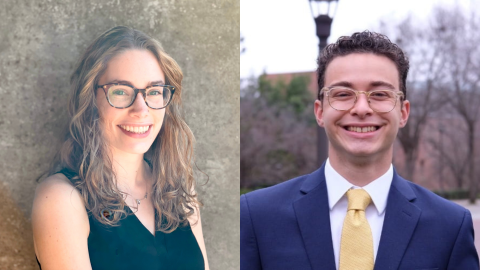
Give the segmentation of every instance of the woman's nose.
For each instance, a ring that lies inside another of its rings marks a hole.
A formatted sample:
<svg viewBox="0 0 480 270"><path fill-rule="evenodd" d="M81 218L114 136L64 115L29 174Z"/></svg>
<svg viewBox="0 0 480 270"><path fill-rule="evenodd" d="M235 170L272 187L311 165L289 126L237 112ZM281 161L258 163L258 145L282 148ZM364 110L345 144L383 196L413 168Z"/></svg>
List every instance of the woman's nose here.
<svg viewBox="0 0 480 270"><path fill-rule="evenodd" d="M138 117L143 117L149 113L149 108L146 103L145 99L142 93L139 92L137 95L135 100L133 104L132 105L132 113Z"/></svg>

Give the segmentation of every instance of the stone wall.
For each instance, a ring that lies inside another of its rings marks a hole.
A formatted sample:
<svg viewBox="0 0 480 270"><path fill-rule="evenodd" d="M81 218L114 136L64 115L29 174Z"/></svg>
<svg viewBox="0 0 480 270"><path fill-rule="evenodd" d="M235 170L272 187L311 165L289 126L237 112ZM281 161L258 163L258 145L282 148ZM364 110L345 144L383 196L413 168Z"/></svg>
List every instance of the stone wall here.
<svg viewBox="0 0 480 270"><path fill-rule="evenodd" d="M203 228L211 269L239 269L239 51L239 20L240 4L238 0L144 0L130 1L108 0L83 1L65 0L1 0L0 5L0 89L0 182L2 188L0 203L8 202L11 207L0 207L0 254L0 269L35 269L31 263L34 259L29 218L36 184L35 180L48 166L61 141L61 133L67 122L66 102L69 90L68 79L78 58L95 37L113 26L122 25L130 26L143 31L161 41L165 50L179 63L184 73L183 92L186 120L196 136L197 141L196 154L198 167L209 175L209 183L199 187L200 198L206 206L202 209ZM17 238L16 245L7 244Z"/></svg>

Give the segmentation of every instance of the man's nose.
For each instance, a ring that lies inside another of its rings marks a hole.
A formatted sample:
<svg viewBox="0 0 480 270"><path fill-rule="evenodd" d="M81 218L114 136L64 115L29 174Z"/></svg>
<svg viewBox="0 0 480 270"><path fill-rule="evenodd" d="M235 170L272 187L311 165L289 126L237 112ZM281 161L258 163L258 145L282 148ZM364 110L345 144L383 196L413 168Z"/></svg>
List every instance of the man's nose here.
<svg viewBox="0 0 480 270"><path fill-rule="evenodd" d="M373 111L370 107L368 100L367 94L363 92L360 92L357 97L357 99L353 107L350 111L353 114L360 115L358 116L363 117L365 116L373 113Z"/></svg>

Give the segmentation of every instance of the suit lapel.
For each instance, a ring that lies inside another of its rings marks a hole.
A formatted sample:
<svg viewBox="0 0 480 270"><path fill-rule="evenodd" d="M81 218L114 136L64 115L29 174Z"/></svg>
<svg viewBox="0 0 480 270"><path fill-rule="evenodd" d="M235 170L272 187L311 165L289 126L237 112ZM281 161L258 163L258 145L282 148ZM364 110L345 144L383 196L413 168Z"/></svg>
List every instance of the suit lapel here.
<svg viewBox="0 0 480 270"><path fill-rule="evenodd" d="M324 166L310 175L303 184L300 190L303 194L298 200L294 201L293 205L297 220L310 263L313 269L335 269L335 265L332 240L330 223L328 197L325 179Z"/></svg>
<svg viewBox="0 0 480 270"><path fill-rule="evenodd" d="M415 229L421 214L421 210L411 202L415 200L416 195L406 181L399 176L394 171L394 175L389 193L382 232L376 259L375 264L375 269L398 269L398 268Z"/></svg>

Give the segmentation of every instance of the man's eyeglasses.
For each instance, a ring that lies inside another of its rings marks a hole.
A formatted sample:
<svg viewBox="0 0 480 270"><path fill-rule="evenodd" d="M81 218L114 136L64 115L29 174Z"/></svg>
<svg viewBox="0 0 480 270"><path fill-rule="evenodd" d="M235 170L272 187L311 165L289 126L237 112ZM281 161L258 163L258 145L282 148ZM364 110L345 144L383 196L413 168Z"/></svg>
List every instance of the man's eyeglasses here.
<svg viewBox="0 0 480 270"><path fill-rule="evenodd" d="M390 90L358 91L350 88L344 87L339 87L335 86L330 88L326 87L321 90L320 94L324 94L327 98L330 105L333 109L340 111L347 111L353 108L358 99L359 94L365 94L367 98L370 108L375 111L380 113L384 113L392 111L395 108L398 98L403 98L404 94L402 92Z"/></svg>
<svg viewBox="0 0 480 270"><path fill-rule="evenodd" d="M175 87L168 85L155 85L149 86L144 89L137 89L130 85L119 83L111 83L103 85L97 85L97 88L101 88L104 90L107 100L111 106L117 108L121 109L130 107L134 102L139 92L141 92L144 98L145 102L147 106L153 109L162 109L166 107L170 102L172 98L175 91Z"/></svg>

